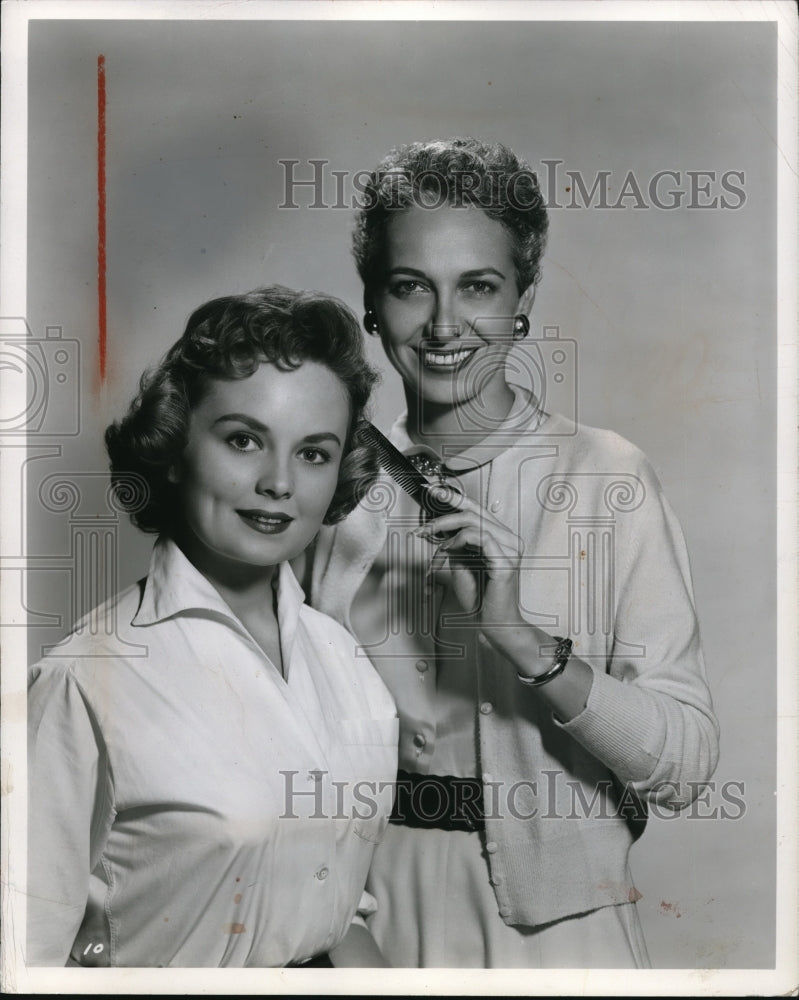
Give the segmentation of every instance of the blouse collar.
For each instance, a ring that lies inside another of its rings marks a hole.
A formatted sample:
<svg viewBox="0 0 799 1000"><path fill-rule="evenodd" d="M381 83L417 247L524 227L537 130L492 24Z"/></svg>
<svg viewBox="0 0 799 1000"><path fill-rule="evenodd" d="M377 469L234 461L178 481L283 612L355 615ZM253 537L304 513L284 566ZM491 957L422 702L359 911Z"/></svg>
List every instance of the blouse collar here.
<svg viewBox="0 0 799 1000"><path fill-rule="evenodd" d="M160 536L154 546L143 594L138 610L132 621L134 626L149 626L173 617L193 612L203 612L222 616L248 634L246 629L215 587L197 570L174 541L170 537ZM279 565L277 580L277 612L284 660L288 664L300 614L304 599L304 594L289 564L285 562Z"/></svg>

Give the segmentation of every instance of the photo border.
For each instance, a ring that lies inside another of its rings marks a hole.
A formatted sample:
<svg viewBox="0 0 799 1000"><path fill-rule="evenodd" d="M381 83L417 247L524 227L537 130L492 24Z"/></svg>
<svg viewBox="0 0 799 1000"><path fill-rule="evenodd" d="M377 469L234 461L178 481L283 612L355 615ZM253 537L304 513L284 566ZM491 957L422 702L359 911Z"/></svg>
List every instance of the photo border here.
<svg viewBox="0 0 799 1000"><path fill-rule="evenodd" d="M777 944L775 969L603 970L360 970L246 969L30 969L24 964L26 857L25 663L27 656L24 627L3 629L2 718L2 784L4 803L0 863L2 867L2 989L10 993L134 993L255 995L268 993L526 995L706 995L775 994L796 991L799 975L795 941L799 940L797 860L797 644L796 611L797 549L797 282L797 161L797 26L795 6L789 2L674 2L496 2L489 5L464 2L267 2L244 0L222 4L192 0L126 2L122 0L32 0L8 0L3 4L2 131L2 229L0 233L0 295L4 315L26 316L27 108L27 33L29 22L40 19L177 20L363 20L772 21L778 24L778 365L778 690L777 743L778 749ZM13 537L18 520L2 506L2 536L6 545L23 542ZM13 581L6 576L0 585L0 602L10 606ZM752 664L753 677L763 664Z"/></svg>

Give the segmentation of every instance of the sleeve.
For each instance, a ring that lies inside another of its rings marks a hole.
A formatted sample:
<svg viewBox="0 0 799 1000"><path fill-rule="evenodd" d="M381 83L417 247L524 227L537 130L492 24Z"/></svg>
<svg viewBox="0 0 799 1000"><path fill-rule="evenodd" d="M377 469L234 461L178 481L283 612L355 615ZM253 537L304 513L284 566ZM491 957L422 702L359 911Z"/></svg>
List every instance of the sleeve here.
<svg viewBox="0 0 799 1000"><path fill-rule="evenodd" d="M83 917L89 893L89 881L112 820L109 770L107 756L97 723L67 662L46 660L32 668L29 675L28 716L28 958L28 965L64 966Z"/></svg>
<svg viewBox="0 0 799 1000"><path fill-rule="evenodd" d="M606 673L596 669L585 710L562 727L641 797L679 809L690 803L712 776L717 763L719 731L707 682L694 601L687 552L682 532L651 467L646 462L642 474L648 491L641 509L628 515L632 518L617 550L616 594L612 652Z"/></svg>

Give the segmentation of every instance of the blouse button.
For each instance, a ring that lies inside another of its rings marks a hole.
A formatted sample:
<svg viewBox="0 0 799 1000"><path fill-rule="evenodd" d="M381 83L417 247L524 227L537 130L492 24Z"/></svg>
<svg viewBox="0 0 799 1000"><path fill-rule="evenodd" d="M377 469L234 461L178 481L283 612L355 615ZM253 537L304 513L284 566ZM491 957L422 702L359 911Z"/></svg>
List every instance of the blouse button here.
<svg viewBox="0 0 799 1000"><path fill-rule="evenodd" d="M427 661L423 659L421 659L416 662L416 669L421 673L425 673L428 669L429 665Z"/></svg>
<svg viewBox="0 0 799 1000"><path fill-rule="evenodd" d="M425 736L421 733L417 733L413 738L413 743L417 748L422 749L426 744L426 740Z"/></svg>
<svg viewBox="0 0 799 1000"><path fill-rule="evenodd" d="M496 500L491 503L490 508L491 512L496 512L500 509L502 505L501 500Z"/></svg>
<svg viewBox="0 0 799 1000"><path fill-rule="evenodd" d="M508 907L501 907L498 912L501 917L505 918L511 916L511 909Z"/></svg>
<svg viewBox="0 0 799 1000"><path fill-rule="evenodd" d="M316 878L321 881L325 880L329 874L329 868L322 866L315 874Z"/></svg>
<svg viewBox="0 0 799 1000"><path fill-rule="evenodd" d="M502 884L502 876L498 875L491 875L490 881L494 886L498 886Z"/></svg>
<svg viewBox="0 0 799 1000"><path fill-rule="evenodd" d="M493 841L489 841L486 845L486 849L487 853L492 854L496 853L498 850L498 844Z"/></svg>
<svg viewBox="0 0 799 1000"><path fill-rule="evenodd" d="M491 714L493 707L492 703L488 702L483 702L480 706L480 712L485 715Z"/></svg>

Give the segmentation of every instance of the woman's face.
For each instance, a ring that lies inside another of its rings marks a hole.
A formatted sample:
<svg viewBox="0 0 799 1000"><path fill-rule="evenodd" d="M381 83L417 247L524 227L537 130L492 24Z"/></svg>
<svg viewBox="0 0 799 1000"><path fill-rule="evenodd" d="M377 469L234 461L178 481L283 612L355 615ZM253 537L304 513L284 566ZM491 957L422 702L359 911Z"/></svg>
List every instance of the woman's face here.
<svg viewBox="0 0 799 1000"><path fill-rule="evenodd" d="M406 392L421 401L446 406L463 404L479 395L481 407L490 406L492 395L499 398L505 393L505 359L513 341L513 318L521 306L510 238L503 226L476 207L427 209L415 206L397 213L387 224L381 274L366 303L375 311L385 353L404 381Z"/></svg>
<svg viewBox="0 0 799 1000"><path fill-rule="evenodd" d="M300 553L317 533L334 494L351 412L346 389L337 376L322 364L307 361L294 371L283 371L263 362L251 376L237 380L213 379L198 405L191 412L188 445L172 475L178 486L184 547L195 565L212 578L215 566L228 578L239 569L243 578L255 568L273 566Z"/></svg>

